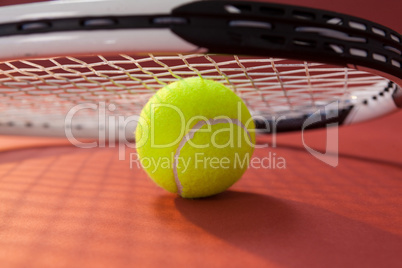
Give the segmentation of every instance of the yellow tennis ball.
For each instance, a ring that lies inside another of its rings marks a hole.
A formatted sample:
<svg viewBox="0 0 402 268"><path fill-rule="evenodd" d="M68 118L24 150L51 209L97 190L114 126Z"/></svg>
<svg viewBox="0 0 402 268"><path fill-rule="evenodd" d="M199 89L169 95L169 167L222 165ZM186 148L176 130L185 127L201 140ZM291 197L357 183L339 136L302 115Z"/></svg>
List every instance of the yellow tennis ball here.
<svg viewBox="0 0 402 268"><path fill-rule="evenodd" d="M246 106L241 99L232 91L220 83L198 77L192 77L174 82L159 90L144 107L140 115L135 135L137 151L142 166L153 181L161 187L172 193L176 193L185 198L196 198L210 196L224 191L238 180L246 170L253 152L255 142L254 123Z"/></svg>

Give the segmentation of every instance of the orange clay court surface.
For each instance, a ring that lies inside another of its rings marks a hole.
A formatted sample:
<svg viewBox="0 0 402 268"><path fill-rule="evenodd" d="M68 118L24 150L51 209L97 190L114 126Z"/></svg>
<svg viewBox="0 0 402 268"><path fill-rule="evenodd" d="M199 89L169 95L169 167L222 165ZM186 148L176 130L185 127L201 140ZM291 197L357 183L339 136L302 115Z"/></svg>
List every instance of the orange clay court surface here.
<svg viewBox="0 0 402 268"><path fill-rule="evenodd" d="M200 200L186 200L156 187L139 168L130 169L129 161L119 161L117 149L81 149L70 146L65 141L8 137L1 138L2 147L9 148L0 154L0 257L1 267L233 267L400 267L402 242L402 169L400 133L402 116L401 112L380 120L340 129L340 152L339 167L331 168L307 153L301 142L301 135L297 133L285 134L277 137L277 149L257 149L255 156L263 157L270 151L286 159L287 169L249 169L241 180L226 193ZM310 146L323 149L325 142L325 131L310 131L305 138ZM260 135L259 142L270 142L269 138Z"/></svg>

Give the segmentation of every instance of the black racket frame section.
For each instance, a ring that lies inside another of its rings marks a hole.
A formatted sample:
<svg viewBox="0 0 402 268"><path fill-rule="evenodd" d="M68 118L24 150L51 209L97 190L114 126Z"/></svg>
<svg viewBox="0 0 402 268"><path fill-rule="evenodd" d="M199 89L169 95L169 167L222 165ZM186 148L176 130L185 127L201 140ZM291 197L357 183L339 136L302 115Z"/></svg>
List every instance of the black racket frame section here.
<svg viewBox="0 0 402 268"><path fill-rule="evenodd" d="M182 5L174 9L168 14L117 16L70 17L66 18L33 20L0 24L0 37L66 31L84 31L126 29L144 29L167 28L183 39L201 48L207 49L208 53L232 54L256 56L277 57L319 62L360 69L377 70L380 74L401 85L402 77L402 38L400 34L384 26L356 17L328 11L303 7L279 4L243 1L197 1ZM275 127L277 132L299 130L308 115L302 117L279 121ZM339 110L337 118L325 119L316 124L312 124L307 128L319 128L331 123L342 124L353 106ZM401 105L402 100L399 87L390 83L383 91L394 90L394 100L397 105ZM271 133L273 121L268 118L265 122L256 119L256 126ZM381 98L381 93L373 98ZM380 55L381 60L375 57L375 55ZM357 50L361 53L351 53Z"/></svg>

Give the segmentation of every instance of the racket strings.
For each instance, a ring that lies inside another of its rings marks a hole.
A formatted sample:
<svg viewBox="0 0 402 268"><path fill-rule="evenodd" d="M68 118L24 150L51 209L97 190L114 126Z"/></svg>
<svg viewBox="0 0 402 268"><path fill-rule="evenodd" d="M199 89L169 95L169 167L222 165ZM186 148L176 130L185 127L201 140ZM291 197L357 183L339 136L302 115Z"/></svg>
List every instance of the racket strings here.
<svg viewBox="0 0 402 268"><path fill-rule="evenodd" d="M245 102L253 114L271 115L304 112L329 103L335 100L340 100L342 105L348 105L351 101L379 90L375 85L384 78L360 71L318 63L271 58L195 54L181 55L151 55L145 56L131 56L127 55L84 57L63 57L57 58L13 61L0 63L0 95L4 101L0 109L2 118L11 115L31 116L35 115L50 116L63 115L76 104L103 102L116 104L117 108L109 113L123 115L138 114L149 98L160 88L178 79L194 76L198 76L215 80L224 84L237 93ZM86 110L83 115L93 116L96 111Z"/></svg>
<svg viewBox="0 0 402 268"><path fill-rule="evenodd" d="M290 101L287 90L286 90L283 82L282 77L280 73L276 67L275 65L275 61L271 59L270 61L271 63L272 69L274 72L277 80L283 93L284 97L284 99L286 99L289 109L289 110L293 111L294 109L294 107Z"/></svg>
<svg viewBox="0 0 402 268"><path fill-rule="evenodd" d="M314 100L313 88L310 77L310 74L308 64L307 62L304 62L304 66L307 82L308 91L310 95L311 101L311 105L314 107L318 106L316 104L315 98Z"/></svg>

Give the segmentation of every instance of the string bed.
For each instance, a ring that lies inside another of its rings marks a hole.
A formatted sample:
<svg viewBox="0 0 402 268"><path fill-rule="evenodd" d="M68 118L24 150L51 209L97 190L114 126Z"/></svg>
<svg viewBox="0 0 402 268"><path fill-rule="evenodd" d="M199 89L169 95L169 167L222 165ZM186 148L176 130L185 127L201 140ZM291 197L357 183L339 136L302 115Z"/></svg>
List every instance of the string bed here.
<svg viewBox="0 0 402 268"><path fill-rule="evenodd" d="M0 122L4 124L12 120L21 120L29 123L44 119L55 120L62 120L69 110L79 104L88 103L104 103L107 108L109 104L115 105L106 111L108 115L138 115L147 100L159 89L178 79L195 76L200 76L223 83L239 95L244 101L253 115L272 116L308 114L320 107L337 100L341 108L381 90L378 83L387 79L366 72L324 64L275 58L264 58L229 55L196 54L150 55L128 55L65 57L0 62L0 95L2 99L0 110ZM77 115L84 120L89 120L98 113L92 109L84 109Z"/></svg>

